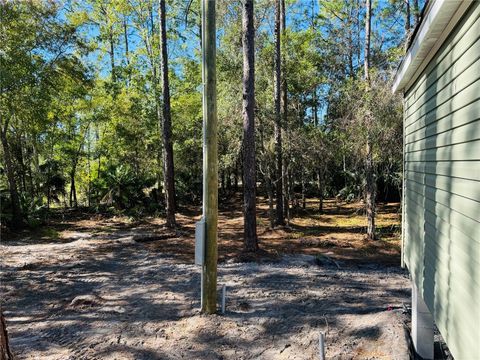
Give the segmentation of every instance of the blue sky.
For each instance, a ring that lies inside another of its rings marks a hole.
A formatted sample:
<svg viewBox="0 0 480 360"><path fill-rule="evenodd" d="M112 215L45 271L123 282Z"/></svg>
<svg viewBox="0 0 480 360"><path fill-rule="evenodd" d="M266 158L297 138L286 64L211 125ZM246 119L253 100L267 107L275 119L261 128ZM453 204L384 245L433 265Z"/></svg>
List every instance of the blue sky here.
<svg viewBox="0 0 480 360"><path fill-rule="evenodd" d="M187 27L184 20L185 14L183 9L179 11L178 18L170 17L167 7L167 19L169 28L175 27L178 36L168 42L171 68L178 76L182 77L182 67L177 60L185 57L198 60L199 46L198 32L196 28ZM318 1L304 0L286 2L290 4L287 10L287 26L296 30L304 30L311 26L312 10L317 15L320 9ZM376 0L374 4L373 31L380 37L387 36L390 31L403 31L404 17L400 10L386 21L381 19L379 14L388 4L390 0ZM103 76L107 78L110 74L110 59L108 53L101 49L96 49L85 58L86 62L93 66ZM138 31L129 25L129 49L131 53L144 46ZM116 64L125 63L125 47L122 33L115 47ZM85 38L92 40L98 38L100 34L98 26L92 24L83 28ZM273 11L267 14L268 20L256 31L262 31L270 34L273 40ZM397 45L387 41L383 45L383 49ZM361 57L356 59L356 66L361 66L363 60L361 51ZM221 38L224 29L218 28L218 37ZM322 106L319 114L322 118L326 110ZM92 12L87 5L83 5L86 12ZM324 32L328 29L319 27L318 31ZM66 9L60 13L64 18L67 11ZM194 14L190 14L190 19L194 18ZM419 2L423 4L424 0Z"/></svg>
<svg viewBox="0 0 480 360"><path fill-rule="evenodd" d="M192 33L197 29L186 28L184 20L184 12L180 12L181 19L169 19L169 27L175 26L178 33L184 36L185 40L178 38L174 41L169 41L169 54L173 64L177 58L183 57L197 58L199 47L198 37ZM312 6L312 0L298 0L289 6L287 16L287 26L294 27L298 30L305 29L310 26ZM100 51L96 51L88 56L88 61L98 65L101 74L106 76L109 72L109 60L108 56ZM137 32L131 26L129 29L129 46L131 52L135 51L138 47L143 45ZM93 39L99 37L99 30L97 26L92 25L85 29L87 38ZM125 47L122 37L116 47L116 61L124 57ZM382 34L382 24L378 16L374 16L374 20L373 27ZM272 32L272 21L269 21L258 30L263 31ZM376 5L377 9L382 9L388 2L388 0L379 0ZM403 28L403 19L401 14L398 15L398 24L392 24L397 28ZM319 4L315 1L313 10L317 15L319 11ZM387 42L383 45L386 47L394 45ZM181 71L181 67L176 66L175 71ZM223 30L219 29L219 38ZM273 14L270 14L270 18L273 18ZM192 13L189 18L193 18Z"/></svg>

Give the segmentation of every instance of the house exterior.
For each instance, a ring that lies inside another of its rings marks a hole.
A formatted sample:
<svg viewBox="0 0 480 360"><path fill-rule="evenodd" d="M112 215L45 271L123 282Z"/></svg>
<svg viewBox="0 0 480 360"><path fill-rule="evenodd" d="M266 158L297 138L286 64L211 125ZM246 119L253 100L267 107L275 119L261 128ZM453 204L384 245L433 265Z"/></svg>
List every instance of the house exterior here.
<svg viewBox="0 0 480 360"><path fill-rule="evenodd" d="M404 93L404 182L403 203L402 262L409 270L412 281L412 339L418 354L425 358L433 358L433 319L455 359L480 359L480 1L429 0L423 12L421 21L413 35L406 55L397 72L393 90Z"/></svg>

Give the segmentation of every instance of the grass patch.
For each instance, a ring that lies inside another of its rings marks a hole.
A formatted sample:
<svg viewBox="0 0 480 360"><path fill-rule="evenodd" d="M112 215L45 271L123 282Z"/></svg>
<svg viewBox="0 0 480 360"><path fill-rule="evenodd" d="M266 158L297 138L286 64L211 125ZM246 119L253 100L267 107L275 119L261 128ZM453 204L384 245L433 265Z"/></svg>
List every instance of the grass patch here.
<svg viewBox="0 0 480 360"><path fill-rule="evenodd" d="M60 238L60 234L56 229L49 227L43 227L40 231L40 236L41 240L57 240Z"/></svg>

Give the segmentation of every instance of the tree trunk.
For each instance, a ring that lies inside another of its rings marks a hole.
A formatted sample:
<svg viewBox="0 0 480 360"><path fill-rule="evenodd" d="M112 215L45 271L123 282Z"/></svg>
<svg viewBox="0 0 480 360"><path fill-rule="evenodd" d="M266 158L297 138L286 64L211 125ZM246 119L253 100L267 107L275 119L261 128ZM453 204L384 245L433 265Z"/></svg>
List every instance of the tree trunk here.
<svg viewBox="0 0 480 360"><path fill-rule="evenodd" d="M50 210L51 198L51 183L50 170L48 171L47 180L47 209Z"/></svg>
<svg viewBox="0 0 480 360"><path fill-rule="evenodd" d="M131 75L130 62L129 46L128 31L128 20L126 16L124 16L123 21L123 31L125 47L125 55L127 70L127 77L126 81L127 91L130 84Z"/></svg>
<svg viewBox="0 0 480 360"><path fill-rule="evenodd" d="M291 191L290 197L291 199L292 208L298 209L299 207L299 200L295 191L295 182L292 178L288 179L290 185Z"/></svg>
<svg viewBox="0 0 480 360"><path fill-rule="evenodd" d="M98 151L97 166L97 175L96 179L99 180L101 176L101 164L102 166L101 159L101 151ZM99 142L100 136L99 131L97 126L96 133L96 147L97 147ZM105 134L102 134L102 138L103 136ZM97 196L99 195L97 192Z"/></svg>
<svg viewBox="0 0 480 360"><path fill-rule="evenodd" d="M69 200L70 204L70 207L78 207L77 196L76 192L75 177L75 168L73 168L70 174L71 183Z"/></svg>
<svg viewBox="0 0 480 360"><path fill-rule="evenodd" d="M266 177L266 186L268 198L269 210L268 215L269 213L270 228L273 228L275 225L274 204L274 198L272 181L271 176L269 171L267 176Z"/></svg>
<svg viewBox="0 0 480 360"><path fill-rule="evenodd" d="M366 148L365 171L366 180L365 197L367 221L367 237L372 240L375 239L375 180L374 175L372 147L371 141L370 130L371 123L370 114L365 114L367 131ZM364 58L365 80L367 84L366 89L367 93L370 89L369 65L370 49L371 16L371 4L370 0L366 0L366 12L365 35L365 51Z"/></svg>
<svg viewBox="0 0 480 360"><path fill-rule="evenodd" d="M286 223L288 227L290 225L291 213L290 204L289 200L291 195L292 186L291 188L291 179L290 172L285 163L284 161L283 167L284 171L283 176L284 182L283 180L284 192L283 190L284 197L283 201L284 209L284 215L286 219ZM285 157L284 160L285 162Z"/></svg>
<svg viewBox="0 0 480 360"><path fill-rule="evenodd" d="M318 125L318 110L317 89L317 85L314 85L314 87L312 93L312 107L313 119L313 123L315 127ZM314 33L316 30L316 26L315 21L316 17L315 10L315 4L317 0L312 0L311 5L311 28Z"/></svg>
<svg viewBox="0 0 480 360"><path fill-rule="evenodd" d="M243 176L244 196L244 250L253 252L258 249L258 242L256 230L256 172L255 149L255 120L254 116L255 102L255 92L254 83L255 79L254 52L254 0L244 0L243 5L242 20L243 42L243 130L244 134L243 141Z"/></svg>
<svg viewBox="0 0 480 360"><path fill-rule="evenodd" d="M3 315L3 311L0 311L0 360L13 360L13 354L12 354L10 349L9 344L8 334L6 326L6 322Z"/></svg>
<svg viewBox="0 0 480 360"><path fill-rule="evenodd" d="M282 119L283 127L286 128L288 127L288 122L287 118L288 112L288 103L287 82L286 73L287 75L286 66L286 51L285 47L286 37L286 17L285 0L281 0L280 24L281 28L281 37L280 35L281 48L280 52L281 56L281 80L282 114Z"/></svg>
<svg viewBox="0 0 480 360"><path fill-rule="evenodd" d="M319 211L321 215L323 212L323 175L322 177L320 170L317 175L318 185L318 190L319 196L318 194L319 200Z"/></svg>
<svg viewBox="0 0 480 360"><path fill-rule="evenodd" d="M21 207L13 165L10 149L7 138L6 133L8 126L7 122L0 131L0 135L3 149L6 173L9 186L10 197L12 208L12 219L11 224L12 228L18 229L23 227L23 215Z"/></svg>
<svg viewBox="0 0 480 360"><path fill-rule="evenodd" d="M304 172L302 172L301 187L302 195L301 193L302 201L302 207L305 211L306 207L306 197L305 190L306 192L305 185L305 176Z"/></svg>
<svg viewBox="0 0 480 360"><path fill-rule="evenodd" d="M225 195L225 170L222 170L220 173L220 179L221 183L220 187L220 191L223 196Z"/></svg>
<svg viewBox="0 0 480 360"><path fill-rule="evenodd" d="M239 183L238 164L236 161L235 165L234 170L233 176L234 174L234 192L237 193L239 189Z"/></svg>
<svg viewBox="0 0 480 360"><path fill-rule="evenodd" d="M365 36L364 59L364 63L365 81L368 83L370 79L369 75L370 57L370 47L371 25L371 0L366 0L366 7L365 30Z"/></svg>
<svg viewBox="0 0 480 360"><path fill-rule="evenodd" d="M172 141L171 109L170 104L170 93L168 73L168 59L167 42L165 0L160 0L160 21L161 43L161 66L163 101L162 107L163 123L163 134L164 156L164 179L165 193L166 215L166 225L171 228L175 226L175 194L174 171L173 146Z"/></svg>
<svg viewBox="0 0 480 360"><path fill-rule="evenodd" d="M410 15L410 1L408 0L404 0L405 2L406 11L405 14L405 32L407 35L408 36L411 26Z"/></svg>
<svg viewBox="0 0 480 360"><path fill-rule="evenodd" d="M232 175L230 171L230 170L227 171L226 180L226 185L227 193L230 194L231 194L232 190Z"/></svg>
<svg viewBox="0 0 480 360"><path fill-rule="evenodd" d="M290 225L290 211L288 197L289 187L290 183L285 183L290 176L290 172L287 166L289 151L290 136L289 136L288 109L288 100L286 70L286 15L285 0L281 0L280 24L281 36L281 49L280 51L281 57L281 112L282 116L280 129L286 133L286 147L282 148L283 161L282 170L283 170L282 177L282 181L284 188L284 199L283 203L284 207L284 217L286 216L288 225Z"/></svg>
<svg viewBox="0 0 480 360"><path fill-rule="evenodd" d="M114 27L110 26L109 33L110 57L111 63L111 74L112 80L115 84L116 81L115 64L114 42L113 37L113 28Z"/></svg>
<svg viewBox="0 0 480 360"><path fill-rule="evenodd" d="M410 0L404 0L405 2L405 42L404 47L405 45L405 51L407 50L410 40L410 33L411 23L410 19L411 15L410 6Z"/></svg>
<svg viewBox="0 0 480 360"><path fill-rule="evenodd" d="M416 26L418 24L419 20L420 11L419 7L418 0L413 0L413 10L414 22L414 26Z"/></svg>
<svg viewBox="0 0 480 360"><path fill-rule="evenodd" d="M361 59L361 52L362 48L361 43L361 28L362 24L361 15L361 7L360 3L364 0L355 0L356 18L355 22L356 22L357 31L356 32L357 36L356 41L356 49L357 63L360 63Z"/></svg>
<svg viewBox="0 0 480 360"><path fill-rule="evenodd" d="M32 160L33 158L34 173L38 175L34 178L35 188L35 195L37 195L40 191L40 186L38 174L40 174L40 167L39 162L40 164L39 156L36 143L36 135L33 140L32 151L33 149L33 155Z"/></svg>
<svg viewBox="0 0 480 360"><path fill-rule="evenodd" d="M125 47L125 53L126 63L128 67L130 64L129 49L128 30L128 26L127 19L128 18L124 17L123 22L124 37Z"/></svg>
<svg viewBox="0 0 480 360"><path fill-rule="evenodd" d="M162 184L163 170L162 172L163 163L163 159L162 161L163 154L162 147L160 144L156 155L157 169L156 173L157 183L158 186L156 191L157 195L156 199L158 204L162 205L162 198L164 198L162 195L163 189ZM162 134L162 126L161 122L162 120L161 111L159 107L160 104L157 103L156 106L157 119L159 124L159 134Z"/></svg>
<svg viewBox="0 0 480 360"><path fill-rule="evenodd" d="M87 146L87 171L88 175L87 190L87 205L90 209L91 205L91 138L91 134L90 127L88 127L88 131L87 140L88 141Z"/></svg>
<svg viewBox="0 0 480 360"><path fill-rule="evenodd" d="M27 189L27 183L26 179L27 173L27 168L25 164L24 158L25 144L21 135L20 135L16 137L19 145L20 143L20 148L18 152L17 153L17 160L19 165L21 177L21 184L22 190L24 194L29 194L28 190Z"/></svg>
<svg viewBox="0 0 480 360"><path fill-rule="evenodd" d="M37 189L36 185L34 181L34 176L32 170L31 161L31 157L29 160L29 163L26 168L28 173L29 183L31 195L32 197L36 197L38 193L37 194Z"/></svg>
<svg viewBox="0 0 480 360"><path fill-rule="evenodd" d="M275 114L275 127L274 131L275 135L275 147L277 168L276 175L276 225L285 225L283 202L283 167L281 121L281 17L280 0L275 0L275 56L274 60L275 64L274 66L275 70L274 92Z"/></svg>
<svg viewBox="0 0 480 360"><path fill-rule="evenodd" d="M348 57L349 75L350 77L355 78L354 60L354 48L353 27L353 13L354 9L352 5L349 10L348 18L347 18L346 22L346 26L348 29Z"/></svg>
<svg viewBox="0 0 480 360"><path fill-rule="evenodd" d="M375 239L375 201L376 193L373 166L372 152L371 145L369 140L367 140L367 144L366 169L366 187L365 200L366 204L367 226L367 235L368 239L373 240Z"/></svg>
<svg viewBox="0 0 480 360"><path fill-rule="evenodd" d="M289 156L290 132L290 128L288 120L288 92L287 81L286 44L287 39L286 36L286 11L285 0L281 0L281 68L282 90L282 124L281 128L285 129L287 144L286 148L284 149L287 153L287 157ZM291 213L288 198L291 191L291 180L292 178L290 168L289 170L287 160L283 155L283 179L288 179L287 186L283 186L288 193L286 197L284 197L284 214L287 218L287 224L290 225ZM283 180L284 184L287 180Z"/></svg>

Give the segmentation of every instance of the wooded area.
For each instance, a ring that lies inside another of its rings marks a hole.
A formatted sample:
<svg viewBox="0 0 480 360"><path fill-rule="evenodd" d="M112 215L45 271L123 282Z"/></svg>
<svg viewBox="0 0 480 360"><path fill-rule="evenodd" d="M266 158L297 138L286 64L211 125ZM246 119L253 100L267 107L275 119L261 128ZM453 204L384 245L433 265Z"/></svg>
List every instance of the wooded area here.
<svg viewBox="0 0 480 360"><path fill-rule="evenodd" d="M202 113L200 60L200 3L132 1L118 1L107 4L100 1L71 1L61 4L38 2L7 2L2 5L2 95L1 99L2 143L2 223L16 228L41 223L51 208L79 206L139 216L156 213L166 217L168 226L174 227L176 205L199 203L201 196L201 175ZM254 193L269 197L272 226L289 223L292 208L300 206L306 197L338 197L349 200L365 197L369 221L369 237L374 235L375 200L398 199L401 180L401 100L390 93L389 85L404 48L411 27L418 17L418 4L401 1L378 2L372 10L370 2L354 1L281 1L247 2L217 2L218 44L218 92L220 197L245 187L246 247L255 251Z"/></svg>
<svg viewBox="0 0 480 360"><path fill-rule="evenodd" d="M43 247L41 238L63 246L64 231L83 231L83 222L94 221L102 239L104 230L122 241L121 231L147 227L154 235L132 235L135 243L147 243L162 239L157 252L191 258L192 224L203 204L203 216L207 219L206 236L216 240L207 250L206 267L214 270L202 274L203 312L217 312L217 258L255 260L278 257L282 253L297 253L316 257L316 262L340 268L339 261L390 263L398 257L399 204L402 190L402 97L391 92L393 77L419 19L425 0L237 0L233 1L165 0L69 0L65 1L1 1L0 63L0 136L1 140L0 179L2 242L29 241ZM65 235L70 241L98 236L88 224L89 235ZM19 253L9 248L13 269ZM217 220L222 247L217 254ZM103 229L104 224L112 222L112 229ZM111 245L116 255L123 251Z"/></svg>

